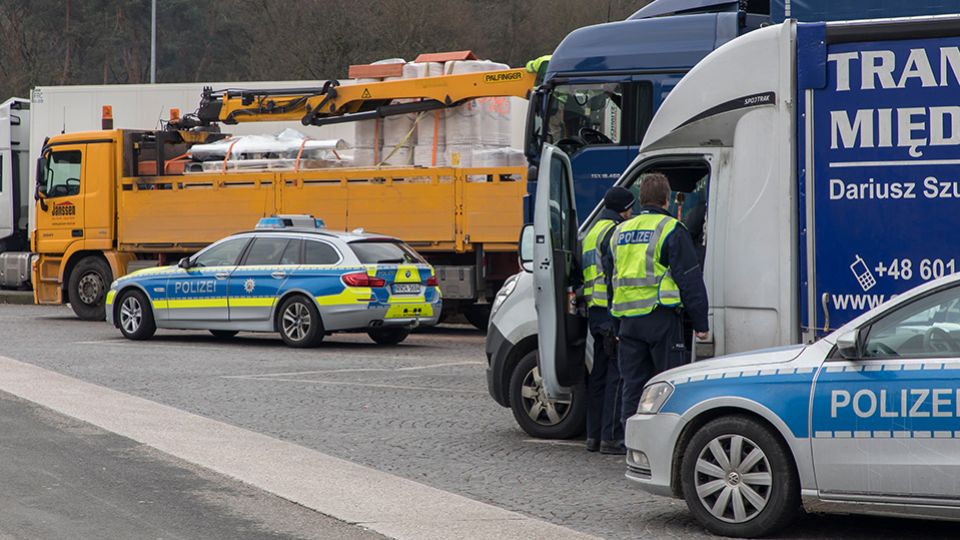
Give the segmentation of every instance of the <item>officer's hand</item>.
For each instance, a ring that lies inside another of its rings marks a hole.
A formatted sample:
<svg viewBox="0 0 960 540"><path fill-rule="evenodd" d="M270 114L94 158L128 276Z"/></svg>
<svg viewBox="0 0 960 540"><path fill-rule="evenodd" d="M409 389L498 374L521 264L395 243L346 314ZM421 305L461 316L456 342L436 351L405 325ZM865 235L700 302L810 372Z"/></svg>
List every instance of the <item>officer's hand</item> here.
<svg viewBox="0 0 960 540"><path fill-rule="evenodd" d="M709 336L709 332L696 332L695 334L698 340L705 341Z"/></svg>

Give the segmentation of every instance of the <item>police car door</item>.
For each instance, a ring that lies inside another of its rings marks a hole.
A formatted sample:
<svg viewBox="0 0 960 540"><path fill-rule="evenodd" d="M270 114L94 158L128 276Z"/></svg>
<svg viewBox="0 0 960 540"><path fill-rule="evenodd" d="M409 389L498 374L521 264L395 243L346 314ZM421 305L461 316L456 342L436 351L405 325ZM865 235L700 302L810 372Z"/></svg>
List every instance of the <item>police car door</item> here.
<svg viewBox="0 0 960 540"><path fill-rule="evenodd" d="M903 497L934 499L960 499L960 424L960 294L960 287L954 283L896 307L857 329L856 358L845 359L836 354L826 360L815 382L812 413L812 440L816 478L821 495Z"/></svg>
<svg viewBox="0 0 960 540"><path fill-rule="evenodd" d="M586 332L586 320L576 312L575 291L581 279L578 261L577 219L574 200L573 177L569 158L555 146L544 144L538 177L534 218L534 249L533 272L535 300L538 318L539 356L540 371L548 397L557 398L567 394L566 388L578 383L584 373L584 348Z"/></svg>
<svg viewBox="0 0 960 540"><path fill-rule="evenodd" d="M190 269L176 268L176 274L167 281L167 320L173 323L180 321L228 321L228 310L227 289L229 278L250 239L244 236L226 239L210 246L190 259Z"/></svg>

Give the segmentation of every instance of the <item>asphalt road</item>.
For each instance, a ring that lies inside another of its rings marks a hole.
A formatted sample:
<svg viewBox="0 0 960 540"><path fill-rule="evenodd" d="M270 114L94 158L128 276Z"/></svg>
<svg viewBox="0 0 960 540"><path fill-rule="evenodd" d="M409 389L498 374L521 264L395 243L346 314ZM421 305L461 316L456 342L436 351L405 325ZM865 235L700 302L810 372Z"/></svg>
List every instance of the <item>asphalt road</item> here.
<svg viewBox="0 0 960 540"><path fill-rule="evenodd" d="M118 539L141 538L168 539L306 539L339 538L354 540L374 540L382 536L336 520L210 472L172 458L152 449L0 392L0 538L47 539Z"/></svg>
<svg viewBox="0 0 960 540"><path fill-rule="evenodd" d="M544 441L531 439L516 427L510 411L495 404L486 393L482 335L465 327L443 327L414 335L397 348L374 345L365 335L330 336L318 350L289 350L276 337L246 334L221 342L204 333L161 331L151 342L130 343L108 325L77 321L68 309L30 306L0 306L0 354L97 384L291 442L432 486L588 533L611 538L709 538L690 517L683 502L651 496L637 490L625 480L623 458L585 453L580 441ZM807 516L783 534L782 538L955 538L951 524L866 517Z"/></svg>

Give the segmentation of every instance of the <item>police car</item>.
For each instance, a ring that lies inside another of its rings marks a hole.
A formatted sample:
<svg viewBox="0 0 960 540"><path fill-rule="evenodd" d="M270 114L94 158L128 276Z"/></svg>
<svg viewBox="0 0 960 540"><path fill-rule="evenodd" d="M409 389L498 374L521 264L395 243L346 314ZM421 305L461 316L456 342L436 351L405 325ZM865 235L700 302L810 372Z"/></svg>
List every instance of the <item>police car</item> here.
<svg viewBox="0 0 960 540"><path fill-rule="evenodd" d="M750 537L765 535L785 525L801 508L817 512L865 513L934 518L960 519L960 274L924 284L873 309L819 341L808 345L723 357L667 371L651 380L644 390L637 413L626 424L627 477L651 493L685 498L691 513L711 531L724 535Z"/></svg>
<svg viewBox="0 0 960 540"><path fill-rule="evenodd" d="M365 330L377 344L397 344L405 339L413 326L436 325L441 312L441 295L433 268L409 246L397 239L379 235L330 231L310 216L280 216L262 219L254 231L239 233L216 242L192 257L184 258L175 266L139 270L113 282L106 298L107 320L131 340L149 339L158 328L209 330L216 337L227 338L241 331L278 332L286 344L297 348L318 345L326 333Z"/></svg>

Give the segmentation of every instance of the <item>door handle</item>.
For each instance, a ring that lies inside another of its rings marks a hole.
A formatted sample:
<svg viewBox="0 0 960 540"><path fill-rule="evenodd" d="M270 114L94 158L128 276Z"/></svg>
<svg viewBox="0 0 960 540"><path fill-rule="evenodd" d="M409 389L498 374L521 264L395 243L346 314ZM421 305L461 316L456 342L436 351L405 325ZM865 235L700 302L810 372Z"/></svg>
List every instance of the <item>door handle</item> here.
<svg viewBox="0 0 960 540"><path fill-rule="evenodd" d="M282 279L286 277L286 273L282 271L274 271L271 275L273 278L278 279Z"/></svg>
<svg viewBox="0 0 960 540"><path fill-rule="evenodd" d="M223 280L228 278L229 277L229 273L225 272L218 272L215 274L215 278L219 280Z"/></svg>
<svg viewBox="0 0 960 540"><path fill-rule="evenodd" d="M824 333L829 332L830 324L829 302L830 296L828 292L824 292L821 297L821 306L823 311L824 317L824 325L823 329Z"/></svg>

